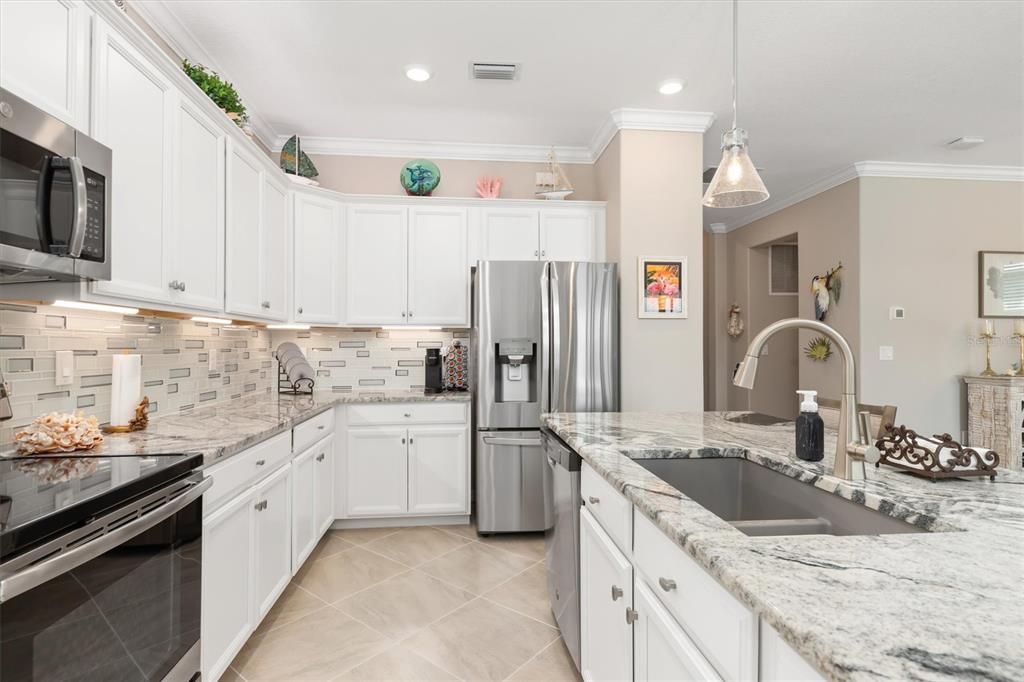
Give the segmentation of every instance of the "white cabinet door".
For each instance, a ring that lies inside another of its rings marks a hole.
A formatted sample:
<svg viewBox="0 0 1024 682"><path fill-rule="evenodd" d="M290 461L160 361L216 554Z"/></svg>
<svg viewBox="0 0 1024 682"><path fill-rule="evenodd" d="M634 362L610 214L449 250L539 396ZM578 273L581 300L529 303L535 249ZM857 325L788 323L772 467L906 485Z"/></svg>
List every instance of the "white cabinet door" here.
<svg viewBox="0 0 1024 682"><path fill-rule="evenodd" d="M333 523L334 519L334 435L329 435L315 446L314 465L314 520L315 534L317 539L323 536Z"/></svg>
<svg viewBox="0 0 1024 682"><path fill-rule="evenodd" d="M201 630L202 652L202 679L216 680L227 668L250 634L254 620L252 595L254 587L252 518L254 511L255 494L242 494L203 521L202 604Z"/></svg>
<svg viewBox="0 0 1024 682"><path fill-rule="evenodd" d="M95 282L94 289L99 293L127 297L141 301L169 302L171 298L169 259L171 178L173 174L171 146L172 122L177 106L177 92L125 39L97 20L93 56L93 132L98 141L111 148L114 184L111 209L111 281Z"/></svg>
<svg viewBox="0 0 1024 682"><path fill-rule="evenodd" d="M540 214L540 246L542 259L553 261L596 261L596 241L595 218L593 211L582 209L541 209Z"/></svg>
<svg viewBox="0 0 1024 682"><path fill-rule="evenodd" d="M484 260L538 260L540 256L538 209L499 208L482 210L481 221L481 228L483 232Z"/></svg>
<svg viewBox="0 0 1024 682"><path fill-rule="evenodd" d="M634 635L635 682L673 681L688 682L716 681L721 679L715 670L642 580L637 579L635 596L637 616Z"/></svg>
<svg viewBox="0 0 1024 682"><path fill-rule="evenodd" d="M292 539L291 564L293 573L298 570L314 548L317 540L315 533L315 463L314 457L317 451L311 448L298 455L292 462Z"/></svg>
<svg viewBox="0 0 1024 682"><path fill-rule="evenodd" d="M291 578L291 524L290 483L291 465L285 465L258 486L254 505L254 583L253 606L257 622L268 612Z"/></svg>
<svg viewBox="0 0 1024 682"><path fill-rule="evenodd" d="M287 191L282 187L268 178L268 172L264 173L260 237L261 243L260 274L261 279L260 300L261 316L280 321L287 320L289 304L288 291L291 234Z"/></svg>
<svg viewBox="0 0 1024 682"><path fill-rule="evenodd" d="M339 205L331 200L296 193L295 198L294 263L294 320L301 322L336 324L338 320L338 304L340 244L338 217Z"/></svg>
<svg viewBox="0 0 1024 682"><path fill-rule="evenodd" d="M630 680L633 674L633 627L627 623L627 609L632 608L633 584L632 566L585 507L581 512L580 550L581 654L582 678L596 682Z"/></svg>
<svg viewBox="0 0 1024 682"><path fill-rule="evenodd" d="M469 300L470 272L467 266L468 231L468 210L460 208L438 208L409 208L409 243L408 323L417 325L469 326Z"/></svg>
<svg viewBox="0 0 1024 682"><path fill-rule="evenodd" d="M407 489L407 431L403 428L379 427L358 427L348 429L346 448L346 512L349 517L391 516L403 514L408 510Z"/></svg>
<svg viewBox="0 0 1024 682"><path fill-rule="evenodd" d="M175 119L175 156L172 230L170 237L171 259L171 276L179 285L171 291L172 302L182 306L220 311L224 304L224 213L225 137L218 127L205 116L187 98L180 98Z"/></svg>
<svg viewBox="0 0 1024 682"><path fill-rule="evenodd" d="M407 208L367 205L348 208L346 254L346 321L351 324L390 325L407 323Z"/></svg>
<svg viewBox="0 0 1024 682"><path fill-rule="evenodd" d="M409 513L430 515L439 514L469 514L469 485L468 468L469 452L467 431L465 427L451 426L424 426L408 429L409 456L408 461L409 493Z"/></svg>
<svg viewBox="0 0 1024 682"><path fill-rule="evenodd" d="M0 6L0 85L51 114L82 130L88 130L88 86L89 11L78 0L5 0Z"/></svg>
<svg viewBox="0 0 1024 682"><path fill-rule="evenodd" d="M763 682L820 682L826 678L814 668L794 649L788 644L770 624L762 619L760 623L759 670L759 679Z"/></svg>
<svg viewBox="0 0 1024 682"><path fill-rule="evenodd" d="M252 316L267 316L267 308L260 304L266 300L261 298L261 191L263 187L262 172L257 160L229 140L227 147L226 204L226 274L225 308L228 313Z"/></svg>

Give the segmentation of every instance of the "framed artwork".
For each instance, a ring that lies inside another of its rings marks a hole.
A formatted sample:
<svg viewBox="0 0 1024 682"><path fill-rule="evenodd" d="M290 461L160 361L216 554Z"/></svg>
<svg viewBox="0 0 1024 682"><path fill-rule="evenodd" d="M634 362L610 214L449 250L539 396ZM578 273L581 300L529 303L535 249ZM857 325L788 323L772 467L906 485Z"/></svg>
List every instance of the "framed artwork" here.
<svg viewBox="0 0 1024 682"><path fill-rule="evenodd" d="M1024 252L994 251L979 251L979 318L1024 318Z"/></svg>
<svg viewBox="0 0 1024 682"><path fill-rule="evenodd" d="M686 258L663 258L642 257L638 258L638 317L650 319L679 319L687 317L687 296L686 285L687 279Z"/></svg>

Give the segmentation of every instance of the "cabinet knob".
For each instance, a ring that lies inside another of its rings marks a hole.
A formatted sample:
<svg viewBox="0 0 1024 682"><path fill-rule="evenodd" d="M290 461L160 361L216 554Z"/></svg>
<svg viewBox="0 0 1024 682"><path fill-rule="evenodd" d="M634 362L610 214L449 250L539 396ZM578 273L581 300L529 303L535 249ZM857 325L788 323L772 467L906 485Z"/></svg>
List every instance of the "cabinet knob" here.
<svg viewBox="0 0 1024 682"><path fill-rule="evenodd" d="M325 453L321 453L316 457L316 461L323 461L325 457Z"/></svg>
<svg viewBox="0 0 1024 682"><path fill-rule="evenodd" d="M268 301L264 301L261 303L261 307L265 309L269 309L270 307L270 302Z"/></svg>
<svg viewBox="0 0 1024 682"><path fill-rule="evenodd" d="M658 582L660 586L664 591L669 592L676 589L677 585L676 581L662 577L659 577Z"/></svg>
<svg viewBox="0 0 1024 682"><path fill-rule="evenodd" d="M411 413L404 413L404 417L406 418L410 418L411 417Z"/></svg>
<svg viewBox="0 0 1024 682"><path fill-rule="evenodd" d="M185 282L183 281L179 283L179 291L184 292L185 292L186 288Z"/></svg>
<svg viewBox="0 0 1024 682"><path fill-rule="evenodd" d="M598 504L601 500L597 497L593 496L589 496L588 498L588 502L593 505Z"/></svg>
<svg viewBox="0 0 1024 682"><path fill-rule="evenodd" d="M265 459L260 459L255 462L257 466L261 466L265 465L266 461Z"/></svg>
<svg viewBox="0 0 1024 682"><path fill-rule="evenodd" d="M542 250L540 253L541 258L546 256L546 251Z"/></svg>
<svg viewBox="0 0 1024 682"><path fill-rule="evenodd" d="M411 446L414 442L414 440L411 436L409 439L409 443Z"/></svg>
<svg viewBox="0 0 1024 682"><path fill-rule="evenodd" d="M301 314L303 313L303 309L300 305L297 310L298 313Z"/></svg>
<svg viewBox="0 0 1024 682"><path fill-rule="evenodd" d="M254 509L257 511L261 511L261 507L262 503L260 502L256 502L254 505Z"/></svg>
<svg viewBox="0 0 1024 682"><path fill-rule="evenodd" d="M634 609L627 606L625 614L626 623L632 625L638 618L638 612Z"/></svg>
<svg viewBox="0 0 1024 682"><path fill-rule="evenodd" d="M539 251L535 249L534 254L535 257L540 255Z"/></svg>
<svg viewBox="0 0 1024 682"><path fill-rule="evenodd" d="M410 317L410 319L413 315L413 312L410 310L408 313L408 317Z"/></svg>
<svg viewBox="0 0 1024 682"><path fill-rule="evenodd" d="M611 597L614 602L623 596L623 589L617 586L613 585L611 587Z"/></svg>
<svg viewBox="0 0 1024 682"><path fill-rule="evenodd" d="M406 438L403 437L401 440L401 442L403 445L406 444Z"/></svg>
<svg viewBox="0 0 1024 682"><path fill-rule="evenodd" d="M318 430L324 430L326 428L325 425L318 425Z"/></svg>
<svg viewBox="0 0 1024 682"><path fill-rule="evenodd" d="M406 313L404 310L401 314L401 315L404 319L406 317Z"/></svg>

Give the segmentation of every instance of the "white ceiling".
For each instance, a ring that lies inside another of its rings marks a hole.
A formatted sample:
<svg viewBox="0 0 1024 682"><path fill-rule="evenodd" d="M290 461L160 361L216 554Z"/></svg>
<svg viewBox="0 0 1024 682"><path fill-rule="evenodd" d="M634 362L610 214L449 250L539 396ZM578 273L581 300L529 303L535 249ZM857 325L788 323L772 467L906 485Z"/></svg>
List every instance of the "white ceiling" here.
<svg viewBox="0 0 1024 682"><path fill-rule="evenodd" d="M669 2L620 1L362 2L172 0L150 15L188 58L208 63L235 83L265 137L291 135L390 140L588 147L612 110L625 107L716 113L717 119L706 137L704 165L717 165L719 138L730 122L730 3L719 1ZM775 201L781 201L861 160L1024 167L1024 2L972 0L831 0L746 0L740 3L740 125L751 133L751 153ZM468 79L468 64L475 59L520 62L523 78L515 82L481 82ZM961 135L984 136L986 144L967 151L949 151L943 143ZM750 210L705 210L706 222L741 223ZM428 64L435 76L424 84L405 79L405 64ZM659 95L656 84L669 77L685 78L687 87L676 96Z"/></svg>

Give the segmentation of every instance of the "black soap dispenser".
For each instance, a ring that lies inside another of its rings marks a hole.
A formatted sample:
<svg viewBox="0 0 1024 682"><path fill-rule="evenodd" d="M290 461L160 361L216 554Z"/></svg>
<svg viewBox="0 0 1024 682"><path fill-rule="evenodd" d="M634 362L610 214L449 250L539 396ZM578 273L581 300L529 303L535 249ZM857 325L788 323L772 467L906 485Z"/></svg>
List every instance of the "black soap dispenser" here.
<svg viewBox="0 0 1024 682"><path fill-rule="evenodd" d="M800 413L796 421L796 455L799 459L807 461L822 461L824 451L824 423L818 411L816 399L817 391L811 390L798 390L797 393L801 395Z"/></svg>

